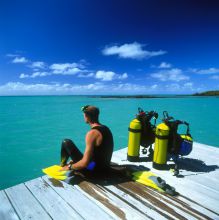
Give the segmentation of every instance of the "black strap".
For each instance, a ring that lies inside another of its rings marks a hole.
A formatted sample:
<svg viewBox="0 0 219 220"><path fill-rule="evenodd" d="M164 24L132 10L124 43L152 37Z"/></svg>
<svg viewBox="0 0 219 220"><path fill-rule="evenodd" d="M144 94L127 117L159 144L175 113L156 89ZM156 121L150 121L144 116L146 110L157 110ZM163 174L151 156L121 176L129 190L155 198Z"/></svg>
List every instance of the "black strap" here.
<svg viewBox="0 0 219 220"><path fill-rule="evenodd" d="M169 137L169 135L162 136L160 135L155 135L156 138L161 139L168 139Z"/></svg>
<svg viewBox="0 0 219 220"><path fill-rule="evenodd" d="M128 131L135 133L139 133L143 130L140 129L136 129L128 128Z"/></svg>

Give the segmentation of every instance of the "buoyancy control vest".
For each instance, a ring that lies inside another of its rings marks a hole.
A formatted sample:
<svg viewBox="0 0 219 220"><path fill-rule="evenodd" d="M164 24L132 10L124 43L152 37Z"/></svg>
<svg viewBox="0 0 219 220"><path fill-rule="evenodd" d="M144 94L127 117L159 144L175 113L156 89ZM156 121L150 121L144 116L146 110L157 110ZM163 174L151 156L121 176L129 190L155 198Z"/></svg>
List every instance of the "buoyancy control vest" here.
<svg viewBox="0 0 219 220"><path fill-rule="evenodd" d="M176 121L173 117L169 117L168 113L165 110L163 113L164 117L163 121L169 128L168 147L168 153L177 155L181 155L184 156L189 154L192 150L193 141L192 137L190 133L189 123L185 121L177 120ZM179 125L184 125L187 127L186 132L185 134L180 134L178 133L178 129Z"/></svg>
<svg viewBox="0 0 219 220"><path fill-rule="evenodd" d="M140 122L141 124L141 134L140 145L144 147L147 147L153 144L155 140L155 128L156 120L158 117L158 113L154 111L149 111L151 112L145 111L142 110L144 109L138 108L138 112L139 112L136 117ZM154 124L151 123L152 118L154 118Z"/></svg>

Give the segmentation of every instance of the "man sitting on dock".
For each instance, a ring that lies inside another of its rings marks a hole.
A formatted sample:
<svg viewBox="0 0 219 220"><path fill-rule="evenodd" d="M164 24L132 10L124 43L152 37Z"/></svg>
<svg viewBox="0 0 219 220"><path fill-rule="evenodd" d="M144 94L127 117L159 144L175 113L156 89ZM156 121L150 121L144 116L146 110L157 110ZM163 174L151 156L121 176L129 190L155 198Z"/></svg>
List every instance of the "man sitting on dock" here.
<svg viewBox="0 0 219 220"><path fill-rule="evenodd" d="M70 170L77 171L91 170L91 172L105 172L109 169L114 145L113 138L112 134L110 130L107 126L103 125L99 122L99 109L94 106L86 105L81 109L84 114L84 119L86 123L90 125L91 130L87 132L85 140L86 146L84 154L81 153L72 140L68 139L64 139L61 146L61 162L62 170ZM70 156L72 160L68 164L67 162Z"/></svg>

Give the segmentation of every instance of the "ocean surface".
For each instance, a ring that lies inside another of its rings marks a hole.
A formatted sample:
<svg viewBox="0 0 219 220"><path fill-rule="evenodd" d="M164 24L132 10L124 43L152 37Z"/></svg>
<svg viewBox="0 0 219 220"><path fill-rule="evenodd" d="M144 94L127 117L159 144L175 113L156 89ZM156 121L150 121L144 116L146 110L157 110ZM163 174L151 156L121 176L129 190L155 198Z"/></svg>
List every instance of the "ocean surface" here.
<svg viewBox="0 0 219 220"><path fill-rule="evenodd" d="M84 142L84 137L89 128L84 122L83 116L80 110L80 107L88 104L98 106L101 112L100 117L100 122L109 126L113 132L116 150L127 146L128 132L128 127L130 122L135 116L137 112L137 108L140 107L147 111L154 110L159 113L159 119L157 123L161 122L163 110L165 110L176 119L184 120L190 123L191 133L193 137L194 141L214 146L219 147L219 98L215 97L205 97L145 98L141 99L129 98L94 98L82 96L29 96L25 97L0 97L0 175L0 190L14 185L43 175L41 169L54 164L59 164L60 158L60 147L62 139L67 138L73 139L77 146L83 151L85 147ZM181 127L182 132L185 131L185 127Z"/></svg>

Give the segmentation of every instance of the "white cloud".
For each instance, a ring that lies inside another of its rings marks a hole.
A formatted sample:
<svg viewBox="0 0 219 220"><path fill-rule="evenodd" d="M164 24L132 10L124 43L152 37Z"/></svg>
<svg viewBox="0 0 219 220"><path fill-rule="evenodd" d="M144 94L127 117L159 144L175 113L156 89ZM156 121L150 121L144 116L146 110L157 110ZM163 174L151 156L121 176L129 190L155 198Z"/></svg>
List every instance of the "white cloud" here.
<svg viewBox="0 0 219 220"><path fill-rule="evenodd" d="M105 85L100 83L96 83L83 85L77 84L62 84L58 83L52 84L39 84L41 83L35 84L26 84L18 82L8 82L8 83L4 85L0 85L0 95L36 95L41 94L45 95L66 94L88 94L95 93L95 91L100 91L105 89Z"/></svg>
<svg viewBox="0 0 219 220"><path fill-rule="evenodd" d="M118 74L116 75L118 79L124 79L128 78L128 74L126 73L124 73L121 75Z"/></svg>
<svg viewBox="0 0 219 220"><path fill-rule="evenodd" d="M114 73L116 72L100 70L95 73L91 72L85 68L84 64L80 63L56 63L51 65L48 68L44 69L49 71L38 71L38 69L32 73L30 74L26 74L24 73L20 74L19 78L21 79L28 78L32 78L49 76L54 75L73 75L80 78L93 78L98 79L102 81L111 81L116 79L123 80L129 77L127 73L119 74ZM43 68L47 65L43 62L34 62L33 64L32 62L32 67L38 67Z"/></svg>
<svg viewBox="0 0 219 220"><path fill-rule="evenodd" d="M21 73L19 77L21 79L42 77L54 75L73 75L80 78L93 78L98 79L102 81L111 81L116 79L123 80L129 77L127 73L119 74L114 73L116 72L108 71L98 71L95 73L92 72L85 67L89 64L84 60L80 60L77 64L76 62L70 63L55 63L51 65L48 66L45 62L41 61L37 61L33 62L29 60L29 61L24 57L20 57L12 54L9 54L6 56L15 57L13 61L15 63L24 63L28 62L26 66L32 69L32 73Z"/></svg>
<svg viewBox="0 0 219 220"><path fill-rule="evenodd" d="M46 63L41 61L36 61L32 62L26 58L24 57L19 56L21 55L15 54L8 54L5 56L15 58L10 62L15 63L28 63L30 64L26 66L29 67L33 69L45 69L46 67Z"/></svg>
<svg viewBox="0 0 219 220"><path fill-rule="evenodd" d="M32 64L30 66L31 68L36 69L45 69L46 67L46 63L41 61L35 61L37 62L32 62Z"/></svg>
<svg viewBox="0 0 219 220"><path fill-rule="evenodd" d="M112 81L114 77L116 74L114 72L110 71L103 71L99 70L101 71L97 71L95 75L95 78L98 79L102 80L103 81Z"/></svg>
<svg viewBox="0 0 219 220"><path fill-rule="evenodd" d="M78 73L78 77L90 77L94 75L92 74L85 74L89 71L85 70L85 66L81 63L58 63L53 64L48 67L45 62L39 61L35 61L37 62L32 62L28 67L32 68L34 72L31 74L26 74L22 73L19 78L23 79L24 78L30 78L43 77L51 75L77 75ZM44 71L41 70L43 69Z"/></svg>
<svg viewBox="0 0 219 220"><path fill-rule="evenodd" d="M165 68L171 68L173 66L169 63L163 62L161 62L161 64L157 67L162 69Z"/></svg>
<svg viewBox="0 0 219 220"><path fill-rule="evenodd" d="M42 77L46 76L51 75L51 73L45 72L34 72L31 76L30 74L30 78Z"/></svg>
<svg viewBox="0 0 219 220"><path fill-rule="evenodd" d="M141 93L145 92L148 88L147 86L135 84L129 83L121 83L119 84L114 84L110 86L111 90L118 93L121 92L136 93Z"/></svg>
<svg viewBox="0 0 219 220"><path fill-rule="evenodd" d="M184 84L183 83L184 88L189 88L193 89L193 83L192 82L188 82Z"/></svg>
<svg viewBox="0 0 219 220"><path fill-rule="evenodd" d="M120 46L106 46L102 51L103 55L107 55L105 56L112 55L117 55L121 58L142 59L145 58L150 58L156 56L162 55L168 52L160 50L158 51L151 51L143 50L143 45L136 42L133 43L129 44L124 44Z"/></svg>
<svg viewBox="0 0 219 220"><path fill-rule="evenodd" d="M215 74L219 73L219 68L210 68L208 69L199 69L201 70L197 69L192 69L191 68L192 72L199 74L205 75L206 74Z"/></svg>
<svg viewBox="0 0 219 220"><path fill-rule="evenodd" d="M25 78L29 78L44 77L52 74L48 72L35 72L31 74L30 75L22 73L23 74L20 74L19 78L24 79Z"/></svg>
<svg viewBox="0 0 219 220"><path fill-rule="evenodd" d="M113 84L109 86L109 91L113 91L115 93L120 94L124 93L125 94L160 94L160 92L163 92L163 88L162 88L156 84L152 85L143 85L131 83L121 83L117 84Z"/></svg>
<svg viewBox="0 0 219 220"><path fill-rule="evenodd" d="M96 72L95 77L97 79L99 79L103 81L111 81L117 79L126 79L128 77L127 73L123 73L122 75L118 74L115 74L117 73L110 71L106 71L100 70Z"/></svg>
<svg viewBox="0 0 219 220"><path fill-rule="evenodd" d="M22 73L22 75L21 73L19 77L20 79L29 78L29 75L27 74Z"/></svg>
<svg viewBox="0 0 219 220"><path fill-rule="evenodd" d="M53 64L49 67L51 70L53 74L70 75L74 75L79 73L84 72L84 65L79 63L60 63L58 64Z"/></svg>
<svg viewBox="0 0 219 220"><path fill-rule="evenodd" d="M0 86L0 93L8 92L13 94L14 93L19 92L17 93L30 91L32 92L36 91L40 93L44 91L48 91L49 90L49 86L45 84L25 84L18 82L10 82L4 85Z"/></svg>
<svg viewBox="0 0 219 220"><path fill-rule="evenodd" d="M24 57L15 57L12 61L12 63L26 63L29 61Z"/></svg>
<svg viewBox="0 0 219 220"><path fill-rule="evenodd" d="M159 84L149 85L143 85L128 83L120 83L108 84L98 82L94 83L86 84L52 83L42 84L44 83L31 84L27 84L19 82L7 82L9 83L0 86L0 95L54 95L77 94L81 95L85 94L147 94L176 93L174 94L181 93L179 94L186 93L196 92L200 90L192 85L194 84L190 82L183 84L174 83L166 85Z"/></svg>
<svg viewBox="0 0 219 220"><path fill-rule="evenodd" d="M43 94L47 95L64 94L98 94L109 94L118 93L116 94L125 93L142 93L150 91L150 88L145 86L134 84L127 83L123 84L114 84L108 85L101 83L93 83L84 85L76 84L62 84L58 83L50 84L26 84L18 82L10 82L4 85L0 85L0 95L34 95Z"/></svg>
<svg viewBox="0 0 219 220"><path fill-rule="evenodd" d="M166 84L164 87L167 93L169 90L169 92L174 93L185 93L189 94L190 93L199 91L199 88L195 88L192 82L188 82L183 84L179 83L181 84L178 83Z"/></svg>
<svg viewBox="0 0 219 220"><path fill-rule="evenodd" d="M215 76L211 76L210 79L217 80L219 80L219 75L213 75Z"/></svg>
<svg viewBox="0 0 219 220"><path fill-rule="evenodd" d="M189 76L184 75L181 69L173 68L175 69L166 70L162 70L156 73L152 73L151 76L152 77L157 79L161 81L175 81L177 82L185 80L189 80Z"/></svg>
<svg viewBox="0 0 219 220"><path fill-rule="evenodd" d="M159 85L155 84L151 86L151 89L157 89L159 87L157 86Z"/></svg>
<svg viewBox="0 0 219 220"><path fill-rule="evenodd" d="M199 88L198 87L194 87L194 84L191 82L187 82L189 83L184 83L182 86L181 91L186 91L187 93L192 92L198 92L199 90Z"/></svg>
<svg viewBox="0 0 219 220"><path fill-rule="evenodd" d="M164 86L166 91L175 92L177 92L181 90L181 86L180 85L176 83L171 83L173 84L168 84Z"/></svg>

